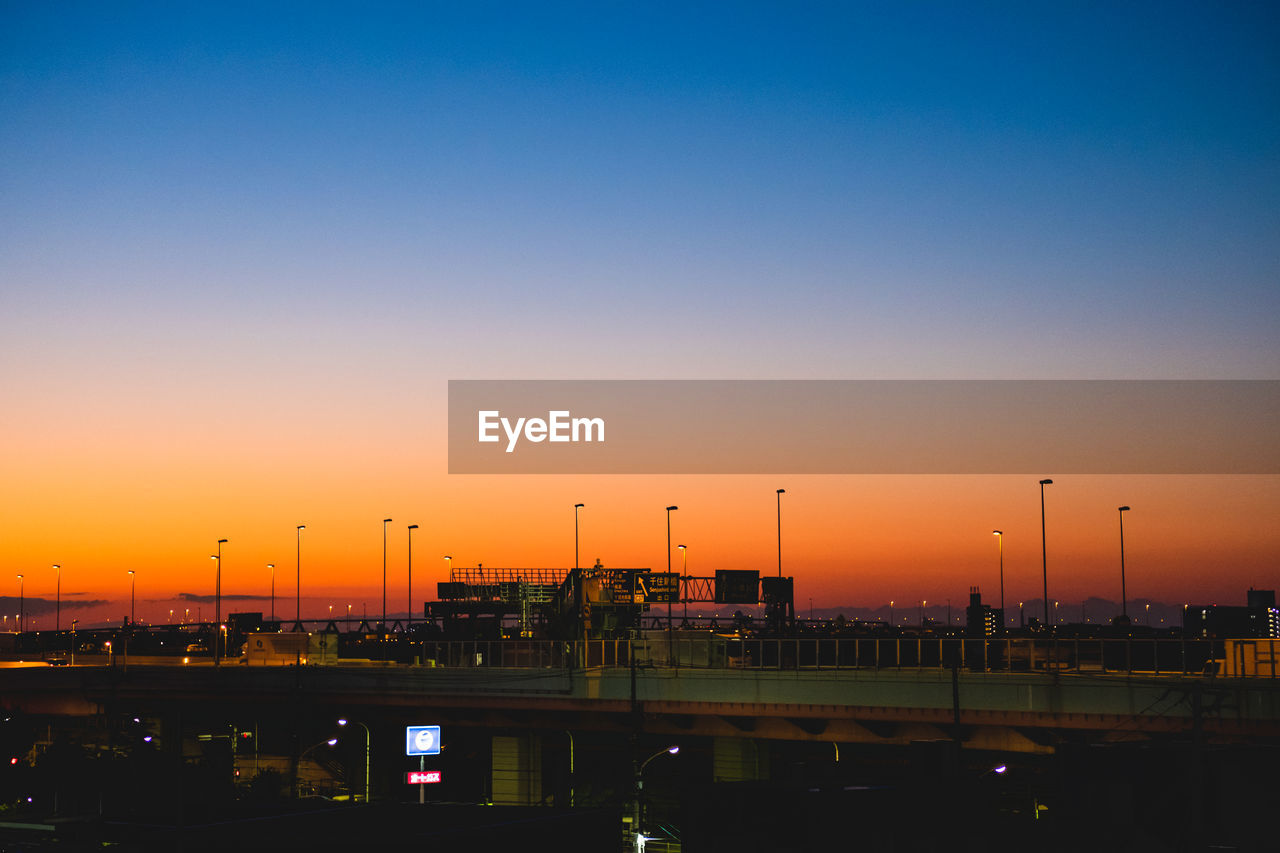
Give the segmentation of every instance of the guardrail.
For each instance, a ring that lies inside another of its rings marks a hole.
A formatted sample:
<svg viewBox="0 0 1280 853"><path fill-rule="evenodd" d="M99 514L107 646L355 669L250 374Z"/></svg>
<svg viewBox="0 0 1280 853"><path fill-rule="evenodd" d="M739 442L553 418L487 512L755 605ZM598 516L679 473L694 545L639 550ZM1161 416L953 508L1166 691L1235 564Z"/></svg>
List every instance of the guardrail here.
<svg viewBox="0 0 1280 853"><path fill-rule="evenodd" d="M678 638L669 645L666 637L652 636L629 640L591 640L568 642L533 640L481 641L422 641L419 660L423 666L530 668L625 668L631 666L633 645L636 666L733 670L913 670L958 668L972 673L1071 673L1097 675L1204 676L1275 679L1280 676L1280 639L1211 640L1207 639L1098 638L768 638L746 639L718 637Z"/></svg>

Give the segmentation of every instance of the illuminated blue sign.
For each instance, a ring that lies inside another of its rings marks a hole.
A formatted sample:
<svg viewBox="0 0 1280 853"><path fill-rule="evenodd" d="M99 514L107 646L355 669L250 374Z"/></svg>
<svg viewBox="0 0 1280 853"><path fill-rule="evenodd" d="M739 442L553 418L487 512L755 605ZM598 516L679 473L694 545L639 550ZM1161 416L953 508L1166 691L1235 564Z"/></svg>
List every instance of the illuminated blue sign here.
<svg viewBox="0 0 1280 853"><path fill-rule="evenodd" d="M408 726L406 730L406 756L439 755L441 750L440 726Z"/></svg>

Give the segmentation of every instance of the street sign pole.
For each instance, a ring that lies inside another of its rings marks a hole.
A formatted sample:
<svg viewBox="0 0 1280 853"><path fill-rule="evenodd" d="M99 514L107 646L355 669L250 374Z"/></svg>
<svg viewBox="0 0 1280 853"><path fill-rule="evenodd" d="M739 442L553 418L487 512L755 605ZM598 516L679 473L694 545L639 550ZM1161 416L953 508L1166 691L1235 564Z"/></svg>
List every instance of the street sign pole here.
<svg viewBox="0 0 1280 853"><path fill-rule="evenodd" d="M421 782L419 784L419 804L425 804L425 784ZM425 772L425 755L420 756L420 771Z"/></svg>

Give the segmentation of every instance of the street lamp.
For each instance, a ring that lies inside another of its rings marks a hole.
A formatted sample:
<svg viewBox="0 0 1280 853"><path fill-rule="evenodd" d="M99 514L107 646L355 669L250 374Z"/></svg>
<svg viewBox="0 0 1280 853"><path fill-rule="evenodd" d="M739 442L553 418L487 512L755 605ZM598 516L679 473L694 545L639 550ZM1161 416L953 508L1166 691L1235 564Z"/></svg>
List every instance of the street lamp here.
<svg viewBox="0 0 1280 853"><path fill-rule="evenodd" d="M221 545L227 543L228 539L221 539L217 541L216 569L215 600L215 623L221 623L220 612L221 588ZM217 636L215 633L215 665L218 665L219 657L217 646Z"/></svg>
<svg viewBox="0 0 1280 853"><path fill-rule="evenodd" d="M1045 531L1045 511L1044 486L1054 483L1051 479L1043 479L1039 481L1042 513L1042 576L1045 625L1049 625L1049 602L1047 594L1047 547Z"/></svg>
<svg viewBox="0 0 1280 853"><path fill-rule="evenodd" d="M270 592L271 614L271 623L275 623L275 563L271 563L267 564L270 571Z"/></svg>
<svg viewBox="0 0 1280 853"><path fill-rule="evenodd" d="M781 497L785 490L780 488L776 490L777 510L777 531L778 553L778 577L782 578L781 517L781 511L780 507Z"/></svg>
<svg viewBox="0 0 1280 853"><path fill-rule="evenodd" d="M18 617L18 630L20 634L24 629L25 602L24 589L24 574L17 574L20 586L20 609Z"/></svg>
<svg viewBox="0 0 1280 853"><path fill-rule="evenodd" d="M351 723L361 726L364 730L366 736L365 741L365 771L364 775L365 789L365 802L368 803L370 799L370 731L368 726L358 721L350 721L344 717L337 720L337 725L344 727Z"/></svg>
<svg viewBox="0 0 1280 853"><path fill-rule="evenodd" d="M383 566L382 589L382 618L381 631L385 632L387 612L386 601L387 573L387 525L393 521L390 517L383 519Z"/></svg>
<svg viewBox="0 0 1280 853"><path fill-rule="evenodd" d="M1130 507L1126 505L1118 508L1120 537L1120 561L1122 588L1122 617L1125 624L1128 625L1127 608L1127 601L1125 575L1124 542L1123 527L1123 515L1125 511L1130 511Z"/></svg>
<svg viewBox="0 0 1280 853"><path fill-rule="evenodd" d="M60 564L54 564L53 568L57 571L56 590L55 628L55 635L60 632L60 571L61 567Z"/></svg>
<svg viewBox="0 0 1280 853"><path fill-rule="evenodd" d="M331 748L337 745L339 739L335 737L314 744L301 751L298 756L297 762L298 768L304 762L309 753L322 746L327 746ZM302 784L299 771L295 767L295 776L293 782L295 797L301 795Z"/></svg>
<svg viewBox="0 0 1280 853"><path fill-rule="evenodd" d="M135 570L129 570L128 574L131 580L131 608L130 621L131 625L136 622L136 575Z"/></svg>
<svg viewBox="0 0 1280 853"><path fill-rule="evenodd" d="M991 531L998 539L999 565L1000 596L1001 612L1001 626L1002 628L1005 617L1005 604L1003 574L1003 548L1002 541L1003 533L1000 529Z"/></svg>
<svg viewBox="0 0 1280 853"><path fill-rule="evenodd" d="M894 623L894 600L890 600L889 605L889 623L891 627Z"/></svg>
<svg viewBox="0 0 1280 853"><path fill-rule="evenodd" d="M668 597L668 651L671 665L674 665L674 658L672 616L672 603ZM666 507L667 531L667 551L668 567L667 572L669 577L671 573L671 546L670 513L675 510L679 510L675 505Z"/></svg>
<svg viewBox="0 0 1280 853"><path fill-rule="evenodd" d="M681 550L682 558L682 567L681 578L677 587L683 605L682 630L688 628L687 617L687 598L683 593L684 580L687 575L687 546L683 544L679 544L676 549Z"/></svg>
<svg viewBox="0 0 1280 853"><path fill-rule="evenodd" d="M678 745L673 745L655 753L640 764L635 774L634 808L632 830L635 835L635 850L643 850L643 841L644 837L641 827L641 806L643 794L643 774L648 765L654 760L664 755L677 755L681 749Z"/></svg>
<svg viewBox="0 0 1280 853"><path fill-rule="evenodd" d="M295 622L294 631L302 631L302 624L300 618L300 544L301 532L306 529L306 525L298 525L296 528L296 583Z"/></svg>
<svg viewBox="0 0 1280 853"><path fill-rule="evenodd" d="M443 559L446 561L447 570L449 574L449 580L452 581L452 564L451 566L452 557L446 554Z"/></svg>
<svg viewBox="0 0 1280 853"><path fill-rule="evenodd" d="M413 604L412 585L412 531L420 526L416 524L412 524L407 526L408 546L408 607L407 626L411 626L414 606ZM406 635L408 632L408 627L406 627Z"/></svg>
<svg viewBox="0 0 1280 853"><path fill-rule="evenodd" d="M586 505L582 503L578 503L574 505L575 527L575 570L579 569L579 510Z"/></svg>

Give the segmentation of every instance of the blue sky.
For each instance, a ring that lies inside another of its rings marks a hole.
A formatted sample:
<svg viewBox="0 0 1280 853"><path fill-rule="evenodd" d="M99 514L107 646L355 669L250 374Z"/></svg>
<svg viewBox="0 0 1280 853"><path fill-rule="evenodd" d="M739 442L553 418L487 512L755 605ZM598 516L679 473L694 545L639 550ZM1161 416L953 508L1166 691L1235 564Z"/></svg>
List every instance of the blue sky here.
<svg viewBox="0 0 1280 853"><path fill-rule="evenodd" d="M22 335L77 304L91 325L118 309L127 331L142 316L195 324L230 299L245 337L257 334L255 315L280 323L305 302L310 322L344 328L359 351L384 359L377 339L419 322L426 334L496 335L529 349L545 339L527 330L534 318L557 339L607 333L617 346L585 370L562 344L550 343L545 362L508 355L449 364L454 373L494 375L816 375L1275 376L1280 237L1280 26L1272 5L1167 4L1033 8L1025 4L838 4L826 6L540 5L236 6L177 11L166 5L6 4L3 49L3 248Z"/></svg>

